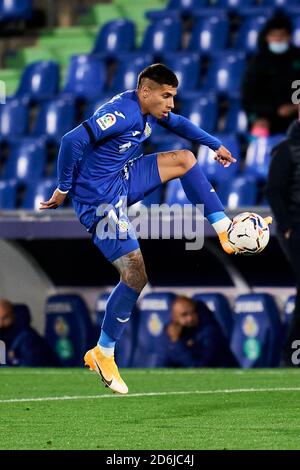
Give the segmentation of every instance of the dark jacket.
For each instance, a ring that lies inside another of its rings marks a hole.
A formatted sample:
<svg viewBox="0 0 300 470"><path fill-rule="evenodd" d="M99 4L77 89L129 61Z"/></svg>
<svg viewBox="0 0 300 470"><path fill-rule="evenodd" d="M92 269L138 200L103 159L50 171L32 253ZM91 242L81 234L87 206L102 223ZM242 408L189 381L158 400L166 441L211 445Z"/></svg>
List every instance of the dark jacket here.
<svg viewBox="0 0 300 470"><path fill-rule="evenodd" d="M57 366L58 364L53 353L45 339L40 336L31 326L21 327L19 325L15 325L6 329L0 329L0 340L4 341L6 346L7 365L28 367Z"/></svg>
<svg viewBox="0 0 300 470"><path fill-rule="evenodd" d="M199 310L199 323L197 327L190 329L184 329L180 338L176 342L172 342L168 336L166 327L163 333L160 344L159 359L158 367L238 367L237 362L232 353L219 325L211 313L204 304Z"/></svg>
<svg viewBox="0 0 300 470"><path fill-rule="evenodd" d="M286 53L280 54L275 54L268 49L267 44L263 41L259 51L251 60L245 72L242 85L242 104L251 123L258 118L265 118L271 121L271 133L278 133L285 132L288 126L296 116L296 111L294 116L287 118L282 118L277 115L277 108L283 104L291 104L291 97L294 91L291 87L294 80L298 80L300 76L300 49L291 45Z"/></svg>
<svg viewBox="0 0 300 470"><path fill-rule="evenodd" d="M284 232L291 228L298 228L300 224L300 121L294 121L289 128L287 134L287 138L275 146L272 151L272 157L270 165L267 189L267 194L269 202L273 212L280 232Z"/></svg>

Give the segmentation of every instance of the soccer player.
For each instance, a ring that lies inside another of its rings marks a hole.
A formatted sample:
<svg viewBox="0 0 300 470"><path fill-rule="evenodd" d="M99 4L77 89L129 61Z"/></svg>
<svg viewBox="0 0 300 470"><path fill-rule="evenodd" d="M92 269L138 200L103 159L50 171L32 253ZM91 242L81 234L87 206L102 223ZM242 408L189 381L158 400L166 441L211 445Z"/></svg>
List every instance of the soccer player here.
<svg viewBox="0 0 300 470"><path fill-rule="evenodd" d="M69 193L74 209L80 221L91 234L93 241L109 261L116 267L120 274L120 281L109 297L98 343L96 347L86 353L84 358L85 364L100 375L106 386L123 395L129 392L127 386L120 376L114 357L115 344L120 338L137 300L147 280L144 262L133 228L124 214L121 197L126 197L128 206L143 199L145 195L160 185L175 178L180 178L183 189L192 204L204 204L204 214L217 232L223 249L230 254L234 252L228 243L227 230L231 222L224 212L224 208L214 190L197 162L193 153L188 150L176 150L144 156L141 152L141 145L151 135L156 125L160 125L189 140L209 147L216 152L215 159L225 167L237 161L221 142L182 116L172 113L178 82L176 75L163 64L153 64L143 70L139 75L136 90L125 91L100 107L93 116L62 137L58 158L58 186L49 200L41 203L40 209L54 209L61 205ZM115 224L117 236L115 239L102 236L98 224L105 219ZM111 209L107 212L99 213L98 207L107 204ZM120 236L125 230L129 233L129 237Z"/></svg>

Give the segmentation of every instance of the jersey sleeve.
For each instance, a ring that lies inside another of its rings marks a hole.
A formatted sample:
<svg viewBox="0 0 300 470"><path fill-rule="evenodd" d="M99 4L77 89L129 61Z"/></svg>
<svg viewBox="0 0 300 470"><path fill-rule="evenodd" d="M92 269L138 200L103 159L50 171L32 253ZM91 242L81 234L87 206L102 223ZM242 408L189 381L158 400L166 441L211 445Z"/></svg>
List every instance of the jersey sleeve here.
<svg viewBox="0 0 300 470"><path fill-rule="evenodd" d="M95 143L113 136L119 135L126 131L130 127L131 123L131 114L129 109L127 112L122 109L118 110L116 106L103 106L93 114L90 118L83 122L83 125L86 129L91 139L91 143Z"/></svg>
<svg viewBox="0 0 300 470"><path fill-rule="evenodd" d="M188 119L180 115L175 114L170 112L167 118L164 118L157 121L158 124L170 130L180 136L186 139L190 140L199 144L205 145L213 150L217 150L222 144L219 139L216 138L209 134L201 128L197 126Z"/></svg>

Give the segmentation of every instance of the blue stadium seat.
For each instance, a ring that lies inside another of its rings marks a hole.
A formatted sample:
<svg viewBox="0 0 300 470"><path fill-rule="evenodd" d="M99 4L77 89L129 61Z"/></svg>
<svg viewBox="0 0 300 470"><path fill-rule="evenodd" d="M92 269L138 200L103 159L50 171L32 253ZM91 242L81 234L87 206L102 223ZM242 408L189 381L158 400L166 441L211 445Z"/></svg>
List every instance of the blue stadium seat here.
<svg viewBox="0 0 300 470"><path fill-rule="evenodd" d="M229 341L232 333L233 325L233 314L227 299L225 296L219 293L205 293L201 294L195 294L192 300L204 302L210 311L212 311L216 320L221 327L224 335Z"/></svg>
<svg viewBox="0 0 300 470"><path fill-rule="evenodd" d="M19 86L16 93L15 97L24 96L29 98L33 101L40 101L53 98L58 93L59 85L59 67L57 63L52 61L39 61L30 64L26 67L22 75Z"/></svg>
<svg viewBox="0 0 300 470"><path fill-rule="evenodd" d="M28 102L27 98L13 98L7 100L5 104L0 104L0 140L5 140L5 138L12 138L16 136L21 136L27 133L29 119Z"/></svg>
<svg viewBox="0 0 300 470"><path fill-rule="evenodd" d="M176 10L180 12L182 14L193 14L194 10L200 9L207 6L208 3L207 0L169 0L169 1L164 11L172 10Z"/></svg>
<svg viewBox="0 0 300 470"><path fill-rule="evenodd" d="M89 55L81 55L77 56L72 56L68 70L65 83L63 90L63 93L69 93L77 98L89 101L96 99L103 94L106 81L106 68L104 62L95 56Z"/></svg>
<svg viewBox="0 0 300 470"><path fill-rule="evenodd" d="M238 49L244 50L248 53L254 53L256 50L258 37L266 22L266 17L262 16L254 17L250 16L250 17L245 18L241 25L235 40L235 47Z"/></svg>
<svg viewBox="0 0 300 470"><path fill-rule="evenodd" d="M242 7L250 7L250 8L256 5L256 0L217 0L216 5L216 6L220 7L225 8L230 11L238 11Z"/></svg>
<svg viewBox="0 0 300 470"><path fill-rule="evenodd" d="M44 141L37 139L27 139L23 141L12 143L11 151L4 169L3 177L6 179L13 178L17 179L18 183L22 183L26 184L37 180L41 178L44 172L46 164L46 153Z"/></svg>
<svg viewBox="0 0 300 470"><path fill-rule="evenodd" d="M32 131L32 135L39 136L46 136L48 141L58 142L64 134L71 130L75 125L75 110L74 101L71 99L58 98L52 101L43 103L38 114L34 127Z"/></svg>
<svg viewBox="0 0 300 470"><path fill-rule="evenodd" d="M172 304L176 296L172 293L151 293L145 295L142 299L140 303L139 325L138 330L137 343L133 361L133 367L154 367L159 363L158 350L163 330L170 320L171 310Z"/></svg>
<svg viewBox="0 0 300 470"><path fill-rule="evenodd" d="M138 318L137 309L135 309L132 314L129 322L128 322L121 338L116 344L115 354L116 362L119 367L131 367L133 354L134 352L134 347L136 343L136 334ZM98 296L96 303L96 321L97 327L96 332L98 338L99 336L102 323L105 314L105 310L107 301L110 294L108 293L103 293Z"/></svg>
<svg viewBox="0 0 300 470"><path fill-rule="evenodd" d="M280 134L268 137L263 137L252 140L248 146L246 154L244 174L249 175L250 174L256 176L259 180L265 181L268 175L269 166L270 162L270 156L272 148L279 142L286 137L283 135Z"/></svg>
<svg viewBox="0 0 300 470"><path fill-rule="evenodd" d="M167 152L173 150L192 149L192 142L176 135L170 132L164 134L158 133L160 134L154 135L151 139L151 143L153 147L154 152Z"/></svg>
<svg viewBox="0 0 300 470"><path fill-rule="evenodd" d="M32 0L0 0L0 22L4 22L14 20L21 19L25 20L30 18L32 15Z"/></svg>
<svg viewBox="0 0 300 470"><path fill-rule="evenodd" d="M108 57L112 57L113 58L118 57L120 53L129 52L134 50L135 44L135 24L131 21L127 19L120 19L122 18L110 21L104 24L97 36L94 48L92 54L104 54Z"/></svg>
<svg viewBox="0 0 300 470"><path fill-rule="evenodd" d="M8 180L0 180L0 209L2 209L11 210L16 208L17 186L17 181L14 179L10 179Z"/></svg>
<svg viewBox="0 0 300 470"><path fill-rule="evenodd" d="M178 204L182 205L186 204L190 204L190 202L186 196L181 184L180 179L176 178L177 179L172 180L167 183L166 189L165 202L169 205Z"/></svg>
<svg viewBox="0 0 300 470"><path fill-rule="evenodd" d="M29 184L26 189L25 197L23 202L22 207L26 209L31 209L38 210L40 206L40 202L46 201L50 198L54 191L57 187L57 178L46 178L48 179L43 179L37 183Z"/></svg>
<svg viewBox="0 0 300 470"><path fill-rule="evenodd" d="M250 17L258 17L263 16L267 18L267 19L274 15L274 9L271 7L267 6L263 6L259 5L261 6L254 6L250 7L244 6L246 7L242 7L238 10L238 14L241 18Z"/></svg>
<svg viewBox="0 0 300 470"><path fill-rule="evenodd" d="M195 90L199 87L200 77L200 58L198 53L177 52L175 53L167 54L162 62L174 71L179 81L179 85L177 89L179 95L186 90L191 91Z"/></svg>
<svg viewBox="0 0 300 470"><path fill-rule="evenodd" d="M246 207L255 206L257 202L258 193L257 186L257 182L254 176L242 176L234 177L234 179L228 182L225 182L218 187L218 194L222 202L228 209L233 210L238 209L242 207Z"/></svg>
<svg viewBox="0 0 300 470"><path fill-rule="evenodd" d="M299 0L261 0L261 4L262 6L266 6L274 8L277 7L284 8L284 9L289 7L292 6L299 6Z"/></svg>
<svg viewBox="0 0 300 470"><path fill-rule="evenodd" d="M248 130L248 122L246 113L241 107L240 100L230 100L229 108L225 117L224 132L227 133L236 133L242 135L247 134Z"/></svg>
<svg viewBox="0 0 300 470"><path fill-rule="evenodd" d="M239 169L240 147L239 143L235 135L231 134L232 135L216 135L216 137L220 139L224 146L229 149L234 157L238 160L235 164L231 164L229 167L225 168L217 162L216 163L215 156L216 156L215 152L206 146L200 146L197 157L198 158L198 162L206 175L211 182L218 185L220 183L233 179Z"/></svg>
<svg viewBox="0 0 300 470"><path fill-rule="evenodd" d="M293 26L292 41L295 46L299 47L300 45L300 16L298 16L293 18ZM299 12L300 14L300 11Z"/></svg>
<svg viewBox="0 0 300 470"><path fill-rule="evenodd" d="M294 295L292 295L288 297L284 306L284 316L283 320L285 332L287 332L289 326L291 322L293 314L295 307L296 296Z"/></svg>
<svg viewBox="0 0 300 470"><path fill-rule="evenodd" d="M25 328L29 326L30 326L31 320L31 315L29 307L25 304L14 304L13 307L14 312L17 326L21 328Z"/></svg>
<svg viewBox="0 0 300 470"><path fill-rule="evenodd" d="M282 326L278 309L272 296L265 294L256 294L241 295L236 299L234 308L235 314L233 331L231 339L231 348L241 366L245 368L260 367L275 367L279 366L282 343Z"/></svg>
<svg viewBox="0 0 300 470"><path fill-rule="evenodd" d="M199 18L194 25L192 31L188 47L188 50L198 52L204 55L208 55L213 52L224 49L227 45L229 38L229 20L224 16L208 16Z"/></svg>
<svg viewBox="0 0 300 470"><path fill-rule="evenodd" d="M193 123L202 128L209 133L213 133L216 129L217 125L218 112L218 108L216 99L214 95L210 95L201 93L200 94L196 94L190 98L185 98L182 102L181 114L191 120Z"/></svg>
<svg viewBox="0 0 300 470"><path fill-rule="evenodd" d="M83 120L85 120L92 116L97 110L97 109L105 103L109 101L112 97L112 95L103 95L103 97L94 101L92 101L86 104L86 106L83 117Z"/></svg>
<svg viewBox="0 0 300 470"><path fill-rule="evenodd" d="M169 18L167 18L160 20L156 21L148 26L145 32L143 41L140 50L146 52L151 53L159 57L167 52L177 51L181 48L181 43L182 27L180 21Z"/></svg>
<svg viewBox="0 0 300 470"><path fill-rule="evenodd" d="M222 53L214 55L208 69L205 85L205 89L216 92L220 95L228 97L235 96L240 93L240 89L241 81L245 66L245 52L227 51Z"/></svg>
<svg viewBox="0 0 300 470"><path fill-rule="evenodd" d="M88 348L94 347L96 339L94 330L89 315L87 307L83 299L78 295L70 294L66 295L62 294L59 294L48 297L46 304L46 320L45 337L55 353L62 366L70 367L83 366L83 357Z"/></svg>
<svg viewBox="0 0 300 470"><path fill-rule="evenodd" d="M151 54L140 54L137 56L136 54L132 55L129 54L127 58L122 58L118 64L116 72L113 78L110 91L113 93L117 93L122 92L129 89L135 89L136 87L138 74L142 71L141 70L152 63L153 63L153 58Z"/></svg>

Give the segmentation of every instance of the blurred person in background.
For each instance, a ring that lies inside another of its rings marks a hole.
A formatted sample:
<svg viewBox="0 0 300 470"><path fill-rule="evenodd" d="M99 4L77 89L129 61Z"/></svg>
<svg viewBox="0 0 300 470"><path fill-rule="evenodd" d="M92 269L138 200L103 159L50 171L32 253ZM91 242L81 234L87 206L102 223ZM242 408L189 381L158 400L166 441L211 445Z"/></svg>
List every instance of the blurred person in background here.
<svg viewBox="0 0 300 470"><path fill-rule="evenodd" d="M203 302L196 302L189 298L184 296L178 296L172 305L171 320L165 329L161 338L159 360L158 367L237 367L238 363L230 349L219 325L211 312Z"/></svg>
<svg viewBox="0 0 300 470"><path fill-rule="evenodd" d="M280 244L293 270L296 281L297 291L295 307L285 346L284 355L284 360L287 365L292 365L291 360L291 356L293 352L292 345L293 341L300 338L300 106L299 108L299 117L290 126L287 133L287 138L276 145L272 151L272 158L269 171L267 190L268 199L277 223L277 236Z"/></svg>
<svg viewBox="0 0 300 470"><path fill-rule="evenodd" d="M242 86L242 105L247 114L252 136L263 137L273 134L284 133L297 115L297 106L291 102L293 80L299 79L300 73L300 49L291 44L292 25L290 19L282 15L276 15L267 21L258 41L258 51L251 60L244 75Z"/></svg>
<svg viewBox="0 0 300 470"><path fill-rule="evenodd" d="M57 362L52 351L45 340L30 326L30 318L18 322L14 310L13 304L8 299L0 299L0 340L4 341L6 348L6 361L7 365L16 366L34 367L47 366L58 366Z"/></svg>

